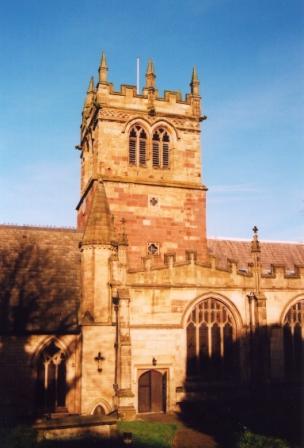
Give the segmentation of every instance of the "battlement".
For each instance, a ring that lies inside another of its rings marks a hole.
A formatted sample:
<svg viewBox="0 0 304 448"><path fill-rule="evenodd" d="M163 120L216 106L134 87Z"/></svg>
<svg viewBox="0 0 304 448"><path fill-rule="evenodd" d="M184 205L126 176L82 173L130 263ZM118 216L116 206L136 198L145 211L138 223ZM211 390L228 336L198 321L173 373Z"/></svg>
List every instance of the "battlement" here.
<svg viewBox="0 0 304 448"><path fill-rule="evenodd" d="M178 261L175 253L171 252L164 255L164 257L158 256L148 256L142 258L142 267L139 269L130 269L128 273L133 274L144 272L153 272L176 269L189 266L195 266L198 268L209 269L213 271L213 275L229 274L234 280L234 282L240 283L242 278L250 280L254 275L254 262L249 262L245 263L242 259L237 260L227 257L222 257L213 255L209 255L207 261L202 261L198 259L196 251L186 251L183 259ZM290 280L299 280L303 281L304 277L304 263L298 264L295 262L300 260L296 258L293 264L289 262L285 264L279 262L268 264L267 262L259 265L259 273L261 280L266 286L275 282L280 284ZM280 257L280 252L282 249L278 243L277 252L275 255L277 259ZM299 245L302 250L302 255L304 258L304 245ZM290 244L291 248L295 244ZM240 244L240 241L235 242Z"/></svg>
<svg viewBox="0 0 304 448"><path fill-rule="evenodd" d="M81 135L82 140L95 117L97 113L100 109L110 109L142 114L142 116L157 117L163 116L185 118L198 122L207 118L201 112L201 99L199 91L199 84L196 69L193 69L192 78L190 85L190 91L183 99L180 91L165 90L163 96L159 96L159 93L155 83L156 75L155 75L153 62L149 61L145 77L146 81L145 85L139 94L135 85L122 84L119 91L116 91L113 84L109 82L107 74L108 68L104 53L103 52L99 69L99 80L95 86L93 77L91 78L84 105L82 116ZM114 118L124 120L125 117L119 116ZM113 111L113 120L115 115Z"/></svg>
<svg viewBox="0 0 304 448"><path fill-rule="evenodd" d="M184 260L177 263L175 253L169 253L165 258L149 256L142 259L142 267L138 269L128 269L129 281L138 285L150 283L154 284L163 285L179 286L181 282L182 286L191 285L213 285L214 279L222 279L226 285L231 285L243 288L245 284L249 288L254 288L255 281L254 276L254 267L252 263L245 267L235 260L227 259L225 265L217 258L211 255L206 262L197 261L195 256L189 257L186 253ZM261 287L266 289L297 288L301 287L304 279L304 265L299 266L295 265L292 271L288 266L277 265L271 265L271 274L262 268L260 275L260 282Z"/></svg>
<svg viewBox="0 0 304 448"><path fill-rule="evenodd" d="M117 96L123 96L128 98L132 97L137 98L141 101L148 98L149 93L148 89L144 88L142 89L141 93L137 93L137 87L134 85L125 84L121 84L119 90L115 90L113 83L108 82L106 83L97 83L95 87L96 99L98 96L98 90L103 94ZM155 100L162 102L174 103L178 103L186 105L191 105L191 94L186 94L184 100L181 91L167 90L164 91L163 96L159 96L159 91L155 88L154 93L153 91Z"/></svg>

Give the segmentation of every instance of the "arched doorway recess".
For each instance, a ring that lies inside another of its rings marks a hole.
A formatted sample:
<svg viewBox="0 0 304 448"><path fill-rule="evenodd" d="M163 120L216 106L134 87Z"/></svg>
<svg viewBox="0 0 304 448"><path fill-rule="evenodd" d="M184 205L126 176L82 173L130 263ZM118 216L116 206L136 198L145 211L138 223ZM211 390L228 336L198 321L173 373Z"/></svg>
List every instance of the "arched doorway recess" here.
<svg viewBox="0 0 304 448"><path fill-rule="evenodd" d="M149 412L166 412L166 400L167 378L167 373L162 373L156 370L152 369L147 371L140 376L138 382L138 412L142 413Z"/></svg>

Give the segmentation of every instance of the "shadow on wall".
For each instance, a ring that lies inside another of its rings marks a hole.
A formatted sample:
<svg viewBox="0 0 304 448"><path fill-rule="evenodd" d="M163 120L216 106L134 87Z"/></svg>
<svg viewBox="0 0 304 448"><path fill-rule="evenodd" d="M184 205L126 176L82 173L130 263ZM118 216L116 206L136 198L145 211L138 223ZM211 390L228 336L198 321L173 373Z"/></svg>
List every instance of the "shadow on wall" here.
<svg viewBox="0 0 304 448"><path fill-rule="evenodd" d="M269 357L269 334L271 329L264 327L260 327L255 332L244 337L237 342L230 341L227 357L220 355L220 349L208 358L203 349L201 358L188 355L187 377L184 386L184 399L179 403L180 407L179 417L186 425L213 436L222 448L231 448L236 446L239 435L247 429L255 433L286 439L294 446L300 446L303 435L301 431L303 419L304 390L300 374L279 383L271 382L270 378ZM220 347L220 339L215 338L212 342ZM288 367L284 370L288 375ZM303 351L301 355L303 363Z"/></svg>
<svg viewBox="0 0 304 448"><path fill-rule="evenodd" d="M7 424L21 418L30 418L39 410L52 412L56 406L61 405L64 409L66 396L70 390L76 387L79 379L76 374L71 382L66 382L66 366L70 357L75 354L76 346L75 341L78 332L77 323L78 300L77 279L73 278L75 274L65 262L60 247L55 249L46 247L35 236L19 235L13 243L0 249L0 416L2 423ZM69 335L68 346L64 349L58 342L63 337ZM34 351L47 340L48 342L39 356ZM58 335L52 339L51 335Z"/></svg>

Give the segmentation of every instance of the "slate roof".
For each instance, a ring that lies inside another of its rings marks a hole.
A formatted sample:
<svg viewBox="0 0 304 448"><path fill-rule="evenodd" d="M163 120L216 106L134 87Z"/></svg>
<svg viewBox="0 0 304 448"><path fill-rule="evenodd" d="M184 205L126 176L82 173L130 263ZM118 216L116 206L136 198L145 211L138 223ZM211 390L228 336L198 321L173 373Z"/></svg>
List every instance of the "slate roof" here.
<svg viewBox="0 0 304 448"><path fill-rule="evenodd" d="M270 269L271 265L281 265L285 266L287 270L293 270L295 266L304 266L304 244L299 243L277 242L268 242L260 241L261 253L261 262L264 269ZM219 264L223 266L227 264L227 259L231 259L237 261L240 267L247 267L248 263L252 263L251 246L251 241L230 240L224 239L216 239L210 238L208 241L208 247L209 253L215 256L218 260Z"/></svg>
<svg viewBox="0 0 304 448"><path fill-rule="evenodd" d="M29 332L46 333L52 332L67 333L77 332L77 317L80 298L80 258L79 243L81 236L75 229L45 228L22 226L12 226L0 225L0 333L25 333Z"/></svg>

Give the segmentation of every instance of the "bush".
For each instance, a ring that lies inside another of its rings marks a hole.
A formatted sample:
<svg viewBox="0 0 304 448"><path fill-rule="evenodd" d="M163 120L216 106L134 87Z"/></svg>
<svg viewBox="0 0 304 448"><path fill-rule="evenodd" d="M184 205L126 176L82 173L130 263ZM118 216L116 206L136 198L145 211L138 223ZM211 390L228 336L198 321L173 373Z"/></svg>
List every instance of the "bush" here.
<svg viewBox="0 0 304 448"><path fill-rule="evenodd" d="M269 437L264 436L257 434L255 434L249 431L245 431L242 435L239 442L238 448L290 448L288 444L284 441L280 439Z"/></svg>

